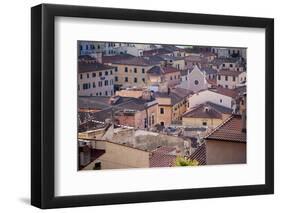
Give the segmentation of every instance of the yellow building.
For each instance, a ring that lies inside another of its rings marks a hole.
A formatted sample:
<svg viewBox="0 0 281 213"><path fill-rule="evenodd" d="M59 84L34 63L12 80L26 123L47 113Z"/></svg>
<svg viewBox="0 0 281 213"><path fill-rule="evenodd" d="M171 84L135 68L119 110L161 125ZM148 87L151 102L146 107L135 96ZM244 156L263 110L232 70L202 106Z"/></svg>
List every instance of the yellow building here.
<svg viewBox="0 0 281 213"><path fill-rule="evenodd" d="M232 110L209 102L205 103L197 106L191 109L183 115L182 120L182 124L185 126L200 127L204 127L213 129L219 125L224 121L231 116Z"/></svg>
<svg viewBox="0 0 281 213"><path fill-rule="evenodd" d="M87 170L113 169L132 168L148 168L149 166L150 152L142 150L137 148L131 147L125 145L112 142L105 140L87 139L83 139L79 142L84 141L84 145L80 145L79 151L80 161L79 159L80 165L80 169Z"/></svg>
<svg viewBox="0 0 281 213"><path fill-rule="evenodd" d="M155 66L153 67L147 71L148 85L154 85L162 83L164 83L164 82L170 87L174 86L180 83L181 78L180 71L177 69L171 66Z"/></svg>
<svg viewBox="0 0 281 213"><path fill-rule="evenodd" d="M149 60L143 57L133 57L135 58L130 58L125 60L117 61L112 63L112 66L116 67L115 74L115 84L118 85L125 87L141 87L146 85L147 81L147 74L146 74L149 69L156 65L160 65L160 62L156 62L152 60Z"/></svg>
<svg viewBox="0 0 281 213"><path fill-rule="evenodd" d="M191 94L189 90L182 89L178 88L175 88L177 89L171 91L165 92L156 92L155 95L156 100L158 104L158 121L157 123L163 126L166 126L172 124L172 122L176 122L181 120L183 115L186 111L187 107L187 99L190 94Z"/></svg>

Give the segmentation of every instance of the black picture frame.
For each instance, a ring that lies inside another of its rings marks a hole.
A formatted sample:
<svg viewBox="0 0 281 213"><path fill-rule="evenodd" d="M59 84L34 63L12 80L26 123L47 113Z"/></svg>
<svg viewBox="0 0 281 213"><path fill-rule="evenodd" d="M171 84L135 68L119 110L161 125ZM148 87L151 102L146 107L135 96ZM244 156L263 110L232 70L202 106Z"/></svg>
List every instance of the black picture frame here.
<svg viewBox="0 0 281 213"><path fill-rule="evenodd" d="M115 204L149 202L176 200L206 198L268 194L274 193L274 19L249 17L216 15L185 13L157 11L106 8L98 7L74 6L46 4L42 4L31 8L31 115L31 204L37 207L45 209L50 208L70 207ZM57 197L54 195L55 183L54 158L55 108L54 61L55 57L54 34L54 21L57 16L69 17L92 18L156 22L226 26L231 26L257 28L264 28L266 33L265 64L266 79L265 77L266 100L265 157L265 184L257 185L235 186L216 187L212 188L184 189L157 191L153 191L122 193L65 196Z"/></svg>

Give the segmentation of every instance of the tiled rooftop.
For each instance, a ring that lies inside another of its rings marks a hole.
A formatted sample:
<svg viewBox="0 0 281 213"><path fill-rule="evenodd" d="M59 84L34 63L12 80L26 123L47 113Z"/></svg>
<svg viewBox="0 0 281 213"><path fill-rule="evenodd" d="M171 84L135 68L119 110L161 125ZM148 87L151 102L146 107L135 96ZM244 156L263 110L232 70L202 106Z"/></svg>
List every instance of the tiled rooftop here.
<svg viewBox="0 0 281 213"><path fill-rule="evenodd" d="M200 146L191 154L190 159L198 161L199 165L205 165L207 164L206 159L206 144L204 143Z"/></svg>
<svg viewBox="0 0 281 213"><path fill-rule="evenodd" d="M82 62L78 62L78 72L81 73L91 72L98 71L113 69L115 68L107 65L106 65L96 62L88 62L90 63Z"/></svg>
<svg viewBox="0 0 281 213"><path fill-rule="evenodd" d="M227 120L216 128L209 134L204 138L207 140L211 140L224 141L235 142L246 143L246 132L244 131L242 131L243 126L242 119L240 115L233 115Z"/></svg>
<svg viewBox="0 0 281 213"><path fill-rule="evenodd" d="M160 147L152 152L149 161L150 166L148 167L169 167L174 166L176 158L176 157L177 156L172 153L175 152L176 148L172 147Z"/></svg>
<svg viewBox="0 0 281 213"><path fill-rule="evenodd" d="M159 63L152 60L150 60L144 57L132 57L134 58L123 59L125 60L116 61L113 63L112 64L130 65L139 66L150 66L154 65L159 64Z"/></svg>

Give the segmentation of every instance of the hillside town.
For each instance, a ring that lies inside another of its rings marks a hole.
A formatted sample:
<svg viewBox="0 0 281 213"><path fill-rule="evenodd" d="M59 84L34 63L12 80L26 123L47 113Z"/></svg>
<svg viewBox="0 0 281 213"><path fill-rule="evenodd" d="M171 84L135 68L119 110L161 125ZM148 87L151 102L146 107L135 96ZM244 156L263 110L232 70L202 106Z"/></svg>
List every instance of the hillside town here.
<svg viewBox="0 0 281 213"><path fill-rule="evenodd" d="M78 170L96 170L134 168L169 167L191 165L206 165L237 164L246 163L246 93L247 77L246 48L175 45L82 41L78 41L78 146Z"/></svg>

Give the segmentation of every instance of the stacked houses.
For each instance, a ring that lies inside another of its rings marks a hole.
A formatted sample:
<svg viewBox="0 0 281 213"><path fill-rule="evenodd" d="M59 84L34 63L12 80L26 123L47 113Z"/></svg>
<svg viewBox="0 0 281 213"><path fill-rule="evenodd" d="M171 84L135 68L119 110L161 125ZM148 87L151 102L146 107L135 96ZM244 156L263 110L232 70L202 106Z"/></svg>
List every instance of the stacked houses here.
<svg viewBox="0 0 281 213"><path fill-rule="evenodd" d="M79 169L103 169L126 168L161 167L175 166L175 161L178 156L198 161L200 165L211 164L246 163L246 84L247 80L246 69L246 54L244 48L215 48L183 46L100 42L83 41L79 42L78 72L78 119Z"/></svg>

